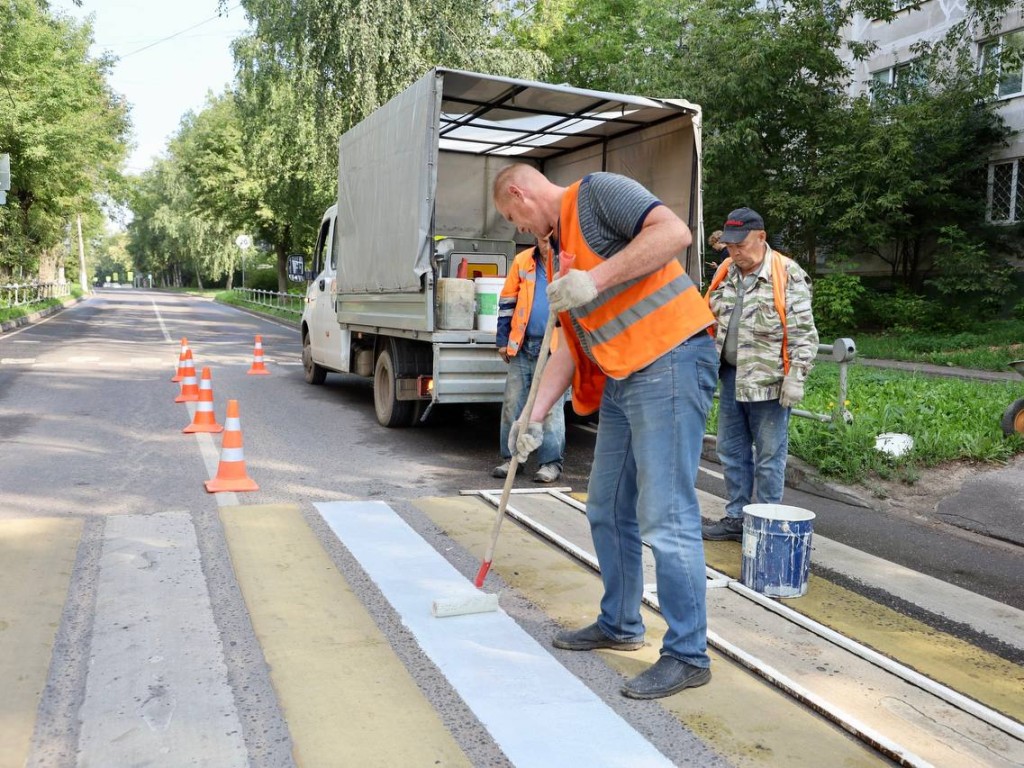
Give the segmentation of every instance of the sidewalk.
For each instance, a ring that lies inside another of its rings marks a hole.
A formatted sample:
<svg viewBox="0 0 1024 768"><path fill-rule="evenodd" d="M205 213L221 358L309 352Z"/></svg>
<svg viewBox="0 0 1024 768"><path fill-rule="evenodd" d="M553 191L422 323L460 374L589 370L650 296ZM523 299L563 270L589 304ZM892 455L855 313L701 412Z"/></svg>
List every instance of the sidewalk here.
<svg viewBox="0 0 1024 768"><path fill-rule="evenodd" d="M860 365L939 376L991 381L1006 381L1021 380L1020 376L1013 371L997 372L940 365L926 363L864 358L858 356L855 362Z"/></svg>

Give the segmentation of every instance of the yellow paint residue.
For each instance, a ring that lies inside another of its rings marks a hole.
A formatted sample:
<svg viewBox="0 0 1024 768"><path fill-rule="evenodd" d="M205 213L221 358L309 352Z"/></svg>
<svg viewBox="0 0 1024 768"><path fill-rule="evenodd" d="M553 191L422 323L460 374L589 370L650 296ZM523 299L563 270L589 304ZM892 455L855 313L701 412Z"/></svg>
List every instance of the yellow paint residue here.
<svg viewBox="0 0 1024 768"><path fill-rule="evenodd" d="M245 507L226 507L220 511L234 568L259 641L271 672L271 678L293 740L295 760L301 766L358 765L414 765L469 766L468 760L370 616L306 524L298 508L287 504Z"/></svg>
<svg viewBox="0 0 1024 768"><path fill-rule="evenodd" d="M0 767L22 766L26 763L40 698L47 678L54 642L66 598L83 525L80 519L54 518L0 520L0 665Z"/></svg>

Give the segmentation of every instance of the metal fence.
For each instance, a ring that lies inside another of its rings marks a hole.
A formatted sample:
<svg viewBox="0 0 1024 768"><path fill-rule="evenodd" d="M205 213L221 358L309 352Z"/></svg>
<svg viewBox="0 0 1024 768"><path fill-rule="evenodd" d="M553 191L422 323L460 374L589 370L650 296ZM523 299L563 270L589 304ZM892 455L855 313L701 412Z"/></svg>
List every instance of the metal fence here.
<svg viewBox="0 0 1024 768"><path fill-rule="evenodd" d="M828 360L839 364L839 389L834 410L829 414L816 413L796 408L792 409L791 414L828 423L839 421L843 421L849 424L853 422L853 415L846 407L848 384L848 365L856 358L856 347L854 341L849 338L839 338L831 345L819 343L817 360Z"/></svg>
<svg viewBox="0 0 1024 768"><path fill-rule="evenodd" d="M247 288L236 288L232 289L235 294L241 296L243 300L248 303L277 310L301 317L305 300L305 294L294 294Z"/></svg>
<svg viewBox="0 0 1024 768"><path fill-rule="evenodd" d="M67 282L33 282L18 284L13 283L5 284L0 284L0 308L7 308L30 305L50 299L62 298L70 295L71 284Z"/></svg>

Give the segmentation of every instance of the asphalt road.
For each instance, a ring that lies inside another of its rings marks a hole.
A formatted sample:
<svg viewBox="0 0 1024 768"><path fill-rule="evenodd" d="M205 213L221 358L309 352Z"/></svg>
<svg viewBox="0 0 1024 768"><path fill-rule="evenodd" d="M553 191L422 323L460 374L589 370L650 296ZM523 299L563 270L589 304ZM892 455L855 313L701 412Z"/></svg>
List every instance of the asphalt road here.
<svg viewBox="0 0 1024 768"><path fill-rule="evenodd" d="M117 733L94 729L93 722L116 723L119 704L110 695L133 648L123 648L111 659L106 687L97 690L95 642L106 635L93 622L101 615L111 627L146 621L144 605L131 605L132 596L149 590L144 577L117 579L118 555L150 530L182 550L198 549L196 562L179 563L170 580L179 585L206 583L209 607L159 661L137 658L138 674L157 663L173 676L173 661L213 636L223 655L198 662L208 679L186 681L208 692L206 706L217 707L218 664L226 667L227 694L240 691L237 715L216 709L198 713L196 718L237 717L238 739L219 742L226 753L217 764L292 765L294 749L253 619L242 596L220 512L226 502L203 491L220 439L205 442L180 433L189 420L185 405L172 403L178 388L171 383L180 337L187 337L199 370L210 365L218 417L227 398L239 400L247 471L261 486L255 495L238 494L238 504L287 505L305 510L302 518L379 623L392 628L388 641L407 667L421 665L420 650L311 505L342 500L386 500L439 548L447 547L443 533L411 510L416 499L457 496L460 490L495 487L489 471L497 462L497 407L443 412L432 426L387 431L376 423L369 380L331 375L317 388L303 382L298 334L293 328L208 301L158 292L108 290L35 326L0 336L0 522L32 524L42 519L81 525L80 546L67 548L68 599L55 606L53 656L60 659L59 672L49 669L45 689L26 692L39 698L38 716L31 730L31 765L73 765L81 745L116 742ZM932 522L917 522L790 491L785 501L816 511L815 533L1024 610L1019 548ZM444 679L418 678L473 765L501 765L505 759ZM569 427L563 484L584 491L593 447L593 429L585 423ZM1016 653L964 626L950 626L908 601L883 597L891 606L1020 663ZM161 697L171 682L151 684L146 716L151 728L170 728L173 721ZM616 701L618 681L596 660L574 660L576 673L597 679L607 699ZM272 376L247 376L256 335L260 333ZM701 477L701 490L721 494L715 465ZM701 749L678 735L667 739L663 750ZM654 708L642 713L669 729ZM851 581L849 587L875 597L873 590ZM533 488L527 472L516 485ZM703 765L718 759L701 751ZM545 621L523 608L539 627ZM83 727L81 712L93 713Z"/></svg>

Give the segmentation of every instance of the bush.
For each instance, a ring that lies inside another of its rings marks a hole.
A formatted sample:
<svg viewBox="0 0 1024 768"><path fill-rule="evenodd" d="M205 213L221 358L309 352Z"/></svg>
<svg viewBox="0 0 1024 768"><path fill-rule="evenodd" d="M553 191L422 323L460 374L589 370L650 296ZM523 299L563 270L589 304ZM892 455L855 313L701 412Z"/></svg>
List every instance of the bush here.
<svg viewBox="0 0 1024 768"><path fill-rule="evenodd" d="M1013 316L1017 319L1024 320L1024 299L1016 304L1013 310Z"/></svg>
<svg viewBox="0 0 1024 768"><path fill-rule="evenodd" d="M864 306L867 322L861 323L861 327L868 325L898 332L905 332L933 329L943 312L942 306L916 294L900 289L895 292L870 294L865 298Z"/></svg>
<svg viewBox="0 0 1024 768"><path fill-rule="evenodd" d="M833 273L817 279L813 285L813 310L815 322L820 338L831 338L851 334L856 322L856 306L865 292L860 277L843 273Z"/></svg>
<svg viewBox="0 0 1024 768"><path fill-rule="evenodd" d="M262 267L255 270L248 272L246 276L246 287L256 289L275 292L279 290L276 268L272 267Z"/></svg>

